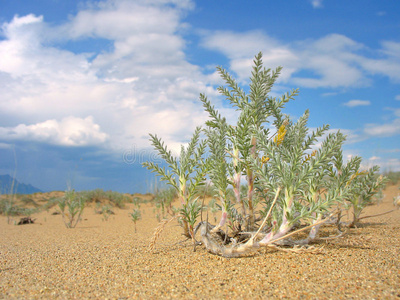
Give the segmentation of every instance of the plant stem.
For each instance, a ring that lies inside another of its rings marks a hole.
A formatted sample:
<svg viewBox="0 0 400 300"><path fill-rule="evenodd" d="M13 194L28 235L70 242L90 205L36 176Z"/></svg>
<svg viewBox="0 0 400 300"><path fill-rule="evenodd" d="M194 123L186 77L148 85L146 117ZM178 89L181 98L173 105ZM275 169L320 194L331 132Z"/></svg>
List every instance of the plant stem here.
<svg viewBox="0 0 400 300"><path fill-rule="evenodd" d="M305 227L287 234L283 236L279 237L275 239L270 240L268 243L261 243L260 241L260 245L267 245L272 242L275 243L283 239L285 239L291 236L308 229L318 225L320 225L328 221L332 214L331 215L324 219L318 222Z"/></svg>
<svg viewBox="0 0 400 300"><path fill-rule="evenodd" d="M247 170L248 191L248 196L247 194L248 199L249 217L248 219L247 230L249 230L254 227L255 218L254 217L253 199L254 189L254 174L252 169L248 165ZM251 140L251 144L252 146L251 151L251 155L254 160L256 156L256 146L257 138L253 136Z"/></svg>
<svg viewBox="0 0 400 300"><path fill-rule="evenodd" d="M264 226L272 212L272 210L277 201L279 193L280 193L281 189L279 186L276 192L275 197L271 206L267 214L255 235L254 235L253 239L257 237L257 236Z"/></svg>

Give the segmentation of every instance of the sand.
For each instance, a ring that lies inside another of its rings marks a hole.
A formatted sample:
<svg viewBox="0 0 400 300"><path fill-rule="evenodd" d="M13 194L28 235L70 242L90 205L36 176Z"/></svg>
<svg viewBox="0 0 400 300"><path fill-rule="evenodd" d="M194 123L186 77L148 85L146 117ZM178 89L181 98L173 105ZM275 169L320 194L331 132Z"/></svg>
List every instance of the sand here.
<svg viewBox="0 0 400 300"><path fill-rule="evenodd" d="M130 203L126 209L115 209L115 214L105 221L89 207L84 210L84 220L73 229L66 228L60 215L51 215L54 209L31 216L36 219L35 224L18 226L8 225L5 217L0 217L0 299L7 299L215 299L400 299L400 209L388 215L366 219L357 228L351 229L347 235L338 239L318 242L315 246L324 248L321 254L296 254L264 249L249 257L229 259L211 255L200 245L194 253L191 243L184 240L175 220L169 224L158 241L154 253L148 251L149 242L158 223L155 217L154 209L150 204L142 205L142 220L137 222L137 232L134 231L134 225L128 214L133 207ZM385 199L381 204L367 207L364 215L393 210L393 196L399 193L398 186L390 186L385 192ZM334 228L325 228L323 234L335 234Z"/></svg>

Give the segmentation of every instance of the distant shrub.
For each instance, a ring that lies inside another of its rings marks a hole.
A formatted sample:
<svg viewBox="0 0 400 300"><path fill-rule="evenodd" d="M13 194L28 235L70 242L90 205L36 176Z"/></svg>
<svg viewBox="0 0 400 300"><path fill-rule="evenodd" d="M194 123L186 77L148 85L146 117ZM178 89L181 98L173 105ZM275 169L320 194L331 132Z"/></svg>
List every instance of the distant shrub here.
<svg viewBox="0 0 400 300"><path fill-rule="evenodd" d="M390 171L391 172L387 172L383 175L388 178L388 184L395 185L399 183L400 181L400 172L396 172Z"/></svg>
<svg viewBox="0 0 400 300"><path fill-rule="evenodd" d="M37 207L41 206L37 203L36 203L30 195L21 195L20 201L25 205L31 205L37 208Z"/></svg>
<svg viewBox="0 0 400 300"><path fill-rule="evenodd" d="M102 216L102 220L104 221L108 221L109 217L115 213L112 210L112 209L111 205L102 205L99 203L97 203L96 206L95 213L103 215Z"/></svg>
<svg viewBox="0 0 400 300"><path fill-rule="evenodd" d="M84 198L86 203L97 203L105 200L106 198L107 200L107 196L106 192L101 189L94 189L96 190L84 191L79 192L80 196Z"/></svg>
<svg viewBox="0 0 400 300"><path fill-rule="evenodd" d="M119 208L125 208L125 204L130 201L130 197L127 196L121 193L113 191L105 191L102 189L95 189L95 190L79 192L80 196L84 198L86 203L98 203L108 201L113 205Z"/></svg>
<svg viewBox="0 0 400 300"><path fill-rule="evenodd" d="M125 208L125 204L129 202L130 202L130 197L127 196L121 193L113 191L107 191L106 194L107 197L110 202L114 204L113 205L121 209Z"/></svg>
<svg viewBox="0 0 400 300"><path fill-rule="evenodd" d="M59 200L58 203L63 220L67 228L74 228L81 219L81 216L85 207L85 199L78 193L73 190L66 192L64 197Z"/></svg>
<svg viewBox="0 0 400 300"><path fill-rule="evenodd" d="M42 209L47 211L48 212L50 208L54 207L54 206L58 205L58 204L60 200L61 199L56 197L52 197L48 199L46 203L42 206Z"/></svg>

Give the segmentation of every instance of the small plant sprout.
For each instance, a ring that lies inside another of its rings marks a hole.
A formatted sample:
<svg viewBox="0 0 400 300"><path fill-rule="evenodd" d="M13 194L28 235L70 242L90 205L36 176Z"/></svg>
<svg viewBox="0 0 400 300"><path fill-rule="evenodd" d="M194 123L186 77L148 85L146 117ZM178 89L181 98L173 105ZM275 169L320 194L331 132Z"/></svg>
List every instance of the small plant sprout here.
<svg viewBox="0 0 400 300"><path fill-rule="evenodd" d="M184 223L188 224L189 229L189 233L193 240L194 242L194 228L197 221L198 216L199 216L202 209L202 207L201 203L197 203L199 198L197 198L193 201L191 201L186 204L184 204L182 208L180 210L181 218Z"/></svg>
<svg viewBox="0 0 400 300"><path fill-rule="evenodd" d="M135 233L137 232L136 226L136 222L141 219L141 211L138 209L133 209L133 212L129 214L131 218L134 223Z"/></svg>
<svg viewBox="0 0 400 300"><path fill-rule="evenodd" d="M268 96L282 69L272 70L263 68L262 57L260 52L254 60L248 92L241 88L227 71L218 66L218 71L227 86L217 88L227 101L239 113L236 122L231 125L215 108L205 95L201 94L200 99L209 117L204 129L204 140L200 142L200 128L196 129L188 148L182 148L179 159L174 158L158 137L151 135L152 144L168 164L168 170L150 162L143 165L153 171L177 190L182 204L180 215L183 221L185 235L195 240L196 232L200 233L202 243L210 253L226 257L239 257L253 252L262 247L269 247L283 251L304 252L315 252L320 250L308 245L318 237L318 231L324 223L332 220L338 208L350 203L354 210L354 222L358 221L362 210L383 187L386 179L377 176L378 168L374 167L366 172L360 172L361 158L356 157L344 164L343 160L342 147L346 137L340 132L328 132L329 125L324 125L312 131L307 126L309 115L308 109L296 122L283 113L284 106L299 93L296 89L277 98ZM197 223L201 209L195 196L195 189L204 182L207 177L213 192L212 196L219 203L214 205L221 208L221 217L215 225L203 220ZM304 239L296 239L296 234L305 230L309 236ZM282 244L293 248L281 248Z"/></svg>
<svg viewBox="0 0 400 300"><path fill-rule="evenodd" d="M74 228L81 219L81 216L85 207L85 200L77 193L73 189L65 193L64 197L59 200L58 204L64 222L67 228Z"/></svg>
<svg viewBox="0 0 400 300"><path fill-rule="evenodd" d="M111 215L115 213L112 210L112 206L110 205L102 205L101 207L100 203L98 203L97 212L98 213L102 215L102 220L107 222L110 216Z"/></svg>

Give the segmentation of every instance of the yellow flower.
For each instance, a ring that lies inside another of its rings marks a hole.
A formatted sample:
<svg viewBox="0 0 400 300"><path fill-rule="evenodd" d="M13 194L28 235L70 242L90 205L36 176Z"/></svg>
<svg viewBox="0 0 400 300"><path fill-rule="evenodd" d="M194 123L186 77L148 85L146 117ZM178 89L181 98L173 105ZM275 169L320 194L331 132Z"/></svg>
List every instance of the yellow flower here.
<svg viewBox="0 0 400 300"><path fill-rule="evenodd" d="M357 171L356 173L352 175L348 182L346 184L347 187L351 182L352 180L358 176L367 175L368 173L368 171L360 171L362 172Z"/></svg>
<svg viewBox="0 0 400 300"><path fill-rule="evenodd" d="M262 163L265 164L270 160L270 158L265 156L263 156L262 159Z"/></svg>
<svg viewBox="0 0 400 300"><path fill-rule="evenodd" d="M307 155L302 164L303 164L310 160L311 158L312 157L316 155L317 151L318 150L314 150L312 153Z"/></svg>
<svg viewBox="0 0 400 300"><path fill-rule="evenodd" d="M285 127L286 127L285 124L282 124L279 128L279 129L274 139L274 143L275 142L277 146L281 145L283 141L287 131Z"/></svg>

